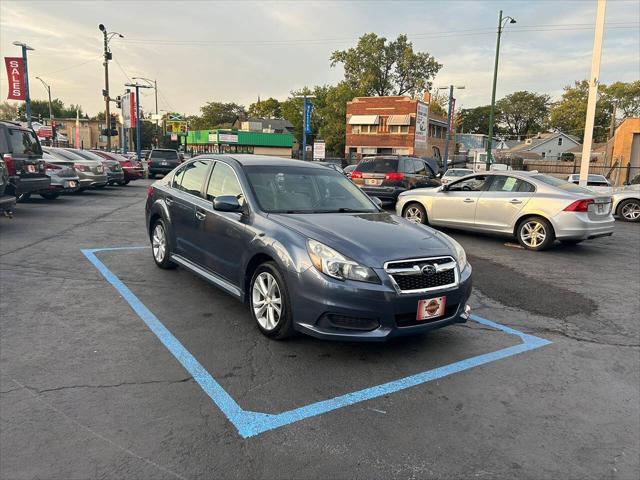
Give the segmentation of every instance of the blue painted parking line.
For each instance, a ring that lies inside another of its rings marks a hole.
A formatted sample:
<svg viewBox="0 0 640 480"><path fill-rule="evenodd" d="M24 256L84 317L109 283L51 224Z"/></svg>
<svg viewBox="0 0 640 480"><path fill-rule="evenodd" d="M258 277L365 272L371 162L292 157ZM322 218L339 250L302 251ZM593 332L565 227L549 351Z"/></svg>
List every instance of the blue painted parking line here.
<svg viewBox="0 0 640 480"><path fill-rule="evenodd" d="M231 396L181 343L136 296L130 289L97 258L96 253L117 250L148 249L148 247L135 247L83 249L83 253L105 278L121 295L171 353L190 374L234 426L242 437L246 438L311 417L418 385L550 344L550 341L534 336L474 315L471 320L499 331L519 337L522 343L493 352L479 355L447 365L385 383L277 414L266 414L242 409Z"/></svg>

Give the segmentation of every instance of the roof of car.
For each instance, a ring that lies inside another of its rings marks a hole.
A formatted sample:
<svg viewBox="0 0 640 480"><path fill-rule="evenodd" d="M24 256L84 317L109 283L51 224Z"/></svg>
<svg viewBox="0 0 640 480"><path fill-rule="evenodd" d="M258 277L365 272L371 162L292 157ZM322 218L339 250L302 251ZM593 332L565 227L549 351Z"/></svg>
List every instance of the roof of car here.
<svg viewBox="0 0 640 480"><path fill-rule="evenodd" d="M248 154L221 154L219 155L206 155L206 157L213 158L219 157L220 158L231 158L235 160L243 166L265 165L272 166L283 166L300 167L305 166L315 168L327 168L318 164L315 162L292 159L272 156Z"/></svg>

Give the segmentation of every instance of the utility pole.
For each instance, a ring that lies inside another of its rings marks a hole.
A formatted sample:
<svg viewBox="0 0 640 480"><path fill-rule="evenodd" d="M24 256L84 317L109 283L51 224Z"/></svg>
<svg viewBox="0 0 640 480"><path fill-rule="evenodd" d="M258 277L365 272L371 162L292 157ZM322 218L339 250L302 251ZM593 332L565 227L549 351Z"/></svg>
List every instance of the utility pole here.
<svg viewBox="0 0 640 480"><path fill-rule="evenodd" d="M103 62L105 77L105 88L103 91L103 95L105 102L105 119L107 138L107 144L106 146L107 150L111 150L110 111L110 102L111 100L109 90L109 84L108 63L112 58L112 54L109 50L108 45L111 39L116 35L120 38L124 38L124 36L116 32L108 32L106 28L103 24L99 24L99 30L103 33L104 43L103 41L104 57L104 62Z"/></svg>
<svg viewBox="0 0 640 480"><path fill-rule="evenodd" d="M589 88L587 109L581 161L579 185L585 187L587 186L593 134L599 77L601 56L604 28L606 5L606 0L598 0L595 29L592 57L592 61L591 74L589 82Z"/></svg>
<svg viewBox="0 0 640 480"><path fill-rule="evenodd" d="M615 129L617 110L617 101L613 103L613 105L611 119L610 123L609 134L608 139L614 138L613 137L615 133Z"/></svg>
<svg viewBox="0 0 640 480"><path fill-rule="evenodd" d="M448 109L447 124L447 130L445 147L444 152L444 164L445 172L448 167L449 161L448 163L449 146L451 135L453 108L454 99L453 96L454 88L459 89L465 89L465 86L457 86L451 85L448 87L439 87L439 90L444 90L449 89Z"/></svg>
<svg viewBox="0 0 640 480"><path fill-rule="evenodd" d="M49 116L49 118L51 123L53 119L52 112L52 107L51 90L50 85L46 84L43 79L39 77L34 77L37 79L41 82L47 91L48 93Z"/></svg>
<svg viewBox="0 0 640 480"><path fill-rule="evenodd" d="M517 23L515 19L509 16L508 16L503 19L503 11L500 9L497 36L497 40L495 58L492 91L489 125L488 140L486 152L486 171L490 171L493 137L493 131L495 111L495 102L499 56L500 43L502 31L508 20L511 24Z"/></svg>
<svg viewBox="0 0 640 480"><path fill-rule="evenodd" d="M153 88L149 86L136 83L137 84L127 84L124 86L135 87L136 113L136 122L135 126L136 132L136 152L138 161L141 161L141 128L140 113L139 90L141 88Z"/></svg>
<svg viewBox="0 0 640 480"><path fill-rule="evenodd" d="M21 48L23 62L24 74L25 98L25 107L28 127L31 128L32 126L31 108L31 104L29 88L29 83L27 55L27 51L33 51L34 49L23 42L19 42L15 41L13 45L22 47Z"/></svg>
<svg viewBox="0 0 640 480"><path fill-rule="evenodd" d="M156 139L155 146L157 149L159 145L159 126L158 113L159 115L158 106L158 98L157 81L156 79L152 80L142 77L132 77L133 80L142 80L148 82L150 86L153 85L155 97L155 112L156 118L155 122L156 122L155 135Z"/></svg>

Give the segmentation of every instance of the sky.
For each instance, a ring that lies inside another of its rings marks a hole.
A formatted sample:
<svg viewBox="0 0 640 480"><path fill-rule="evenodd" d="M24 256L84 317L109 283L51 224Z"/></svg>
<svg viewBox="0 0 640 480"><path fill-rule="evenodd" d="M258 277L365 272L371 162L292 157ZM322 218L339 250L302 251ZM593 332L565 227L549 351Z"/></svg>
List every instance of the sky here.
<svg viewBox="0 0 640 480"><path fill-rule="evenodd" d="M596 0L460 1L244 1L224 2L202 1L75 1L53 0L45 2L1 0L0 5L0 56L20 56L20 49L11 42L23 41L36 50L28 53L31 98L46 100L45 87L34 77L39 76L51 86L52 96L70 104L79 104L91 115L103 109L104 71L102 65L102 35L97 26L103 22L109 31L120 32L125 38L114 38L110 44L114 60L109 64L111 97L121 94L132 77L144 77L158 80L159 109L195 115L207 101L237 102L248 107L257 97L285 99L292 90L320 84L336 84L344 75L340 67L330 68L330 53L354 46L359 36L370 31L388 38L407 33L416 51L428 52L444 65L434 80L434 86L463 85L466 89L456 91L457 106L467 108L490 103L498 14L500 9L518 22L506 26L501 42L497 98L522 89L560 97L563 87L590 75ZM603 83L640 80L640 1L608 0L600 79ZM146 90L141 98L144 111L154 110L154 90ZM0 95L7 95L7 71L0 69Z"/></svg>

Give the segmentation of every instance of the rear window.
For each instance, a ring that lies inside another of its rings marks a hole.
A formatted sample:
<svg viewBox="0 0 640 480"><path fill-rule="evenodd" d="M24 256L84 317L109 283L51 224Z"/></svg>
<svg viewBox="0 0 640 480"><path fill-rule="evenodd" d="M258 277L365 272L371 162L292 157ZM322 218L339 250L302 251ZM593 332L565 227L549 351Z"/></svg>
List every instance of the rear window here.
<svg viewBox="0 0 640 480"><path fill-rule="evenodd" d="M155 159L177 160L178 159L178 155L177 151L169 150L153 150L150 155L150 158Z"/></svg>
<svg viewBox="0 0 640 480"><path fill-rule="evenodd" d="M35 135L32 131L15 129L8 129L9 139L11 146L11 151L13 155L42 155L42 151L39 143Z"/></svg>
<svg viewBox="0 0 640 480"><path fill-rule="evenodd" d="M472 174L474 172L471 170L449 170L444 174L448 177L461 177Z"/></svg>
<svg viewBox="0 0 640 480"><path fill-rule="evenodd" d="M394 172L398 171L398 159L376 158L364 158L358 165L356 169L361 172L378 173L387 173Z"/></svg>
<svg viewBox="0 0 640 480"><path fill-rule="evenodd" d="M533 175L531 178L563 190L576 193L592 194L593 192L577 185L557 178L545 175Z"/></svg>

